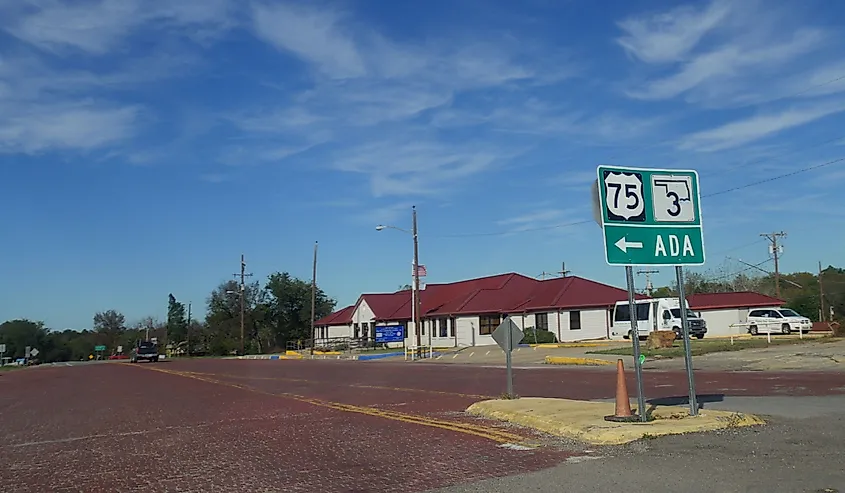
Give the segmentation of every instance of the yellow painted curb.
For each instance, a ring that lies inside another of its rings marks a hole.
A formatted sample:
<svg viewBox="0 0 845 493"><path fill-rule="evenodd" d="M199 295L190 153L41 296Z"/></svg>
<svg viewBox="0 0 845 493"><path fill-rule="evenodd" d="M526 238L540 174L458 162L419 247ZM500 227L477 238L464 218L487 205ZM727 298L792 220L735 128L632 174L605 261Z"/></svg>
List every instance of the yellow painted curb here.
<svg viewBox="0 0 845 493"><path fill-rule="evenodd" d="M598 445L618 445L645 438L667 435L709 431L765 424L764 420L754 415L725 411L701 410L698 417L688 416L688 408L675 406L655 407L651 413L655 420L645 423L622 423L605 421L603 417L615 413L615 404L611 402L600 402L542 398L521 398L512 400L488 400L472 404L466 411L471 414L502 420L536 429L546 433Z"/></svg>
<svg viewBox="0 0 845 493"><path fill-rule="evenodd" d="M301 356L301 353L298 352L293 350L287 350L285 354L285 355L290 356Z"/></svg>
<svg viewBox="0 0 845 493"><path fill-rule="evenodd" d="M578 357L569 357L547 356L545 358L545 364L558 365L568 365L591 366L603 366L616 364L615 362L602 359Z"/></svg>

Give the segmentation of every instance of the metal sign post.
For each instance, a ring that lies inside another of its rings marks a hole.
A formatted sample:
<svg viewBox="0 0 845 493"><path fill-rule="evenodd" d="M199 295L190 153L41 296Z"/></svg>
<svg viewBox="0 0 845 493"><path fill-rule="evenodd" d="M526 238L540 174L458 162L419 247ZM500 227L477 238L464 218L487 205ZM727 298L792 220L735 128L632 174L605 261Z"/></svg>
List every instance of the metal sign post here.
<svg viewBox="0 0 845 493"><path fill-rule="evenodd" d="M495 342L502 348L506 356L507 394L511 399L514 395L513 390L512 354L511 353L514 347L518 345L523 340L524 334L520 328L509 317L502 321L491 335Z"/></svg>
<svg viewBox="0 0 845 493"><path fill-rule="evenodd" d="M593 210L596 221L602 227L606 262L610 265L625 266L632 331L634 362L637 378L638 398L640 419L646 421L645 413L633 273L633 266L675 266L678 279L683 331L685 342L685 357L689 382L691 415L697 414L685 296L683 291L682 266L704 264L705 258L698 172L693 170L651 169L621 167L601 165L597 169L597 180L593 186Z"/></svg>
<svg viewBox="0 0 845 493"><path fill-rule="evenodd" d="M688 379L690 415L695 416L698 414L698 408L695 389L694 376L691 351L691 339L689 333L689 329L687 313L688 308L686 302L684 280L683 267L676 265L676 280L678 285L679 303L681 313L682 331L682 335L684 343L685 363Z"/></svg>
<svg viewBox="0 0 845 493"><path fill-rule="evenodd" d="M641 422L646 422L647 420L642 374L642 363L640 359L639 329L638 326L638 311L635 298L635 287L632 266L626 266L626 277L628 294L629 312L631 323L631 337L632 341L638 400L638 405L637 414Z"/></svg>

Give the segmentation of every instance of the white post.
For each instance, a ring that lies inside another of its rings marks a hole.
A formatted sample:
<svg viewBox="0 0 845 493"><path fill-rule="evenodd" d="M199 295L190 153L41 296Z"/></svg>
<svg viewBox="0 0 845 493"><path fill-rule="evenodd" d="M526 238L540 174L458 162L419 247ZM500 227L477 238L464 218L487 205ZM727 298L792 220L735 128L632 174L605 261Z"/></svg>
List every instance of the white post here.
<svg viewBox="0 0 845 493"><path fill-rule="evenodd" d="M408 325L409 325L407 332L410 338L410 327L411 323L415 323L416 317L415 313L416 303L415 295L416 297L415 288L412 281L411 294L411 320ZM415 325L414 331L419 330ZM414 358L412 354L412 361Z"/></svg>
<svg viewBox="0 0 845 493"><path fill-rule="evenodd" d="M771 323L769 322L766 323L767 337L767 344L770 344L771 342Z"/></svg>

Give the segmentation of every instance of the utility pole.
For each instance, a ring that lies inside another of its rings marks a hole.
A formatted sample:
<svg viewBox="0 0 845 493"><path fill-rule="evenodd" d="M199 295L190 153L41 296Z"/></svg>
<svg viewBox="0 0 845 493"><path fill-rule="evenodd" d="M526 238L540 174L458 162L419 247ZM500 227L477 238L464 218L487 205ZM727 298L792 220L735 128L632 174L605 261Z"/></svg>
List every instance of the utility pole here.
<svg viewBox="0 0 845 493"><path fill-rule="evenodd" d="M820 260L818 264L819 266L818 281L819 285L820 297L819 301L820 305L819 304L820 318L820 322L825 322L824 299L824 294L822 276L823 272Z"/></svg>
<svg viewBox="0 0 845 493"><path fill-rule="evenodd" d="M311 350L311 354L313 355L316 342L315 316L316 294L316 280L317 262L318 242L315 240L314 249L312 271L311 314L311 333L312 337Z"/></svg>
<svg viewBox="0 0 845 493"><path fill-rule="evenodd" d="M240 274L234 274L234 276L240 278L240 288L239 292L240 300L240 356L244 355L245 320L244 322L245 314L245 277L249 277L253 274L245 274L246 263L243 253L241 256L241 265Z"/></svg>
<svg viewBox="0 0 845 493"><path fill-rule="evenodd" d="M560 270L558 273L560 276L565 278L571 271L566 270L565 266L565 262L562 262L561 272Z"/></svg>
<svg viewBox="0 0 845 493"><path fill-rule="evenodd" d="M651 274L657 274L660 272L656 270L638 270L637 273L639 275L644 274L646 278L646 283L645 290L649 297L651 296L653 291L653 286L651 282Z"/></svg>
<svg viewBox="0 0 845 493"><path fill-rule="evenodd" d="M420 326L421 314L421 305L420 301L421 295L420 290L419 267L418 233L416 206L412 206L412 228L414 255L414 289L416 296L414 301L415 309L414 318L417 351L421 351L421 338Z"/></svg>
<svg viewBox="0 0 845 493"><path fill-rule="evenodd" d="M542 273L537 276L542 280L543 280L547 277L551 277L552 274L544 271Z"/></svg>
<svg viewBox="0 0 845 493"><path fill-rule="evenodd" d="M189 300L188 304L187 315L187 327L186 325L187 332L187 337L186 350L187 356L190 356L190 342L191 320L191 308L192 304Z"/></svg>
<svg viewBox="0 0 845 493"><path fill-rule="evenodd" d="M780 252L778 243L778 239L786 236L786 232L780 231L782 232L765 233L759 235L768 239L771 243L770 248L774 261L774 267L775 285L776 297L780 299L780 281L779 258Z"/></svg>

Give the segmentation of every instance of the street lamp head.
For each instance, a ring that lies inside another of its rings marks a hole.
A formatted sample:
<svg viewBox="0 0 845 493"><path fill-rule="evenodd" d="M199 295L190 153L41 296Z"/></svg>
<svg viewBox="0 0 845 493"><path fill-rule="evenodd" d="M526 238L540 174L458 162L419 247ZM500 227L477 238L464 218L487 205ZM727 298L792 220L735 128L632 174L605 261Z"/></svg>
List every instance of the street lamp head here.
<svg viewBox="0 0 845 493"><path fill-rule="evenodd" d="M375 229L378 231L381 231L385 229L387 227L383 225L377 225Z"/></svg>

